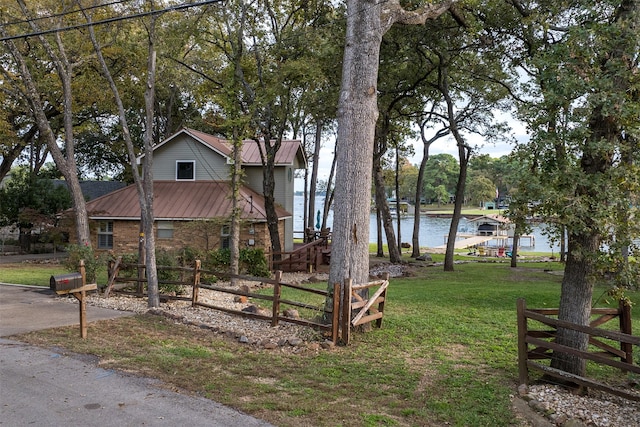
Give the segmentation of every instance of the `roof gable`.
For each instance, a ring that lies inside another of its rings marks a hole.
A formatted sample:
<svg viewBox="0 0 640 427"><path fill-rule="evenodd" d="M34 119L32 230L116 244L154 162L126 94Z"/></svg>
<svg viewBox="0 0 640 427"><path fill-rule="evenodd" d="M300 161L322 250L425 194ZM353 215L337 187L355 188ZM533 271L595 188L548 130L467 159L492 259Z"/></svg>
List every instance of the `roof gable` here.
<svg viewBox="0 0 640 427"><path fill-rule="evenodd" d="M189 136L209 149L214 151L225 158L228 163L232 156L233 151L233 146L228 140L203 132L188 128L183 128L152 148L154 151L179 139L178 136L185 134ZM300 140L282 140L280 148L276 154L275 161L276 166L292 166L301 165L302 168L306 167L306 158ZM257 142L253 140L244 140L241 155L241 160L243 164L250 165L262 165L260 150L264 151L264 142ZM138 157L137 162L141 164L141 160L144 156L144 154Z"/></svg>

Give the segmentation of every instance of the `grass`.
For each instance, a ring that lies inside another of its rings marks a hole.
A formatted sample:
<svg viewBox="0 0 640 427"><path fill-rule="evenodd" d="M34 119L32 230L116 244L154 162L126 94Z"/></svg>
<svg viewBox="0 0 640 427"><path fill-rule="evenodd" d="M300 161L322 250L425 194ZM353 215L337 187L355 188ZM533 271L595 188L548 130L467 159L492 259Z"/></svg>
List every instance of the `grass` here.
<svg viewBox="0 0 640 427"><path fill-rule="evenodd" d="M231 406L280 426L417 426L440 425L467 426L507 426L519 424L510 406L517 384L517 355L515 306L517 298L526 298L528 307L557 307L561 277L562 265L549 263L522 263L517 269L511 269L507 263L472 263L456 265L456 272L445 273L439 267L414 267L414 277L392 278L382 328L355 334L351 345L330 350L308 350L300 354L255 349L211 332L173 322L156 316L144 315L89 324L88 340L78 340L76 328L58 328L21 335L18 339L42 346L64 348L71 352L94 354L100 358L101 366L158 378L167 383ZM623 375L616 371L598 372L616 379ZM640 316L636 310L633 321L635 330L640 326ZM639 292L629 292L632 301L640 301ZM290 289L283 288L285 299L294 296ZM600 296L603 288L598 288L593 294Z"/></svg>

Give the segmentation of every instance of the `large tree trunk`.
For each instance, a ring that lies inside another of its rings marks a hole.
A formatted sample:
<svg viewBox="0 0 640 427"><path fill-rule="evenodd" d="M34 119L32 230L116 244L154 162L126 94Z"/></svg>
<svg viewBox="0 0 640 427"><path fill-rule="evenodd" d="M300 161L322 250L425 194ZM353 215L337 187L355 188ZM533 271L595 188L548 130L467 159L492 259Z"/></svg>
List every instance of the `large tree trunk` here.
<svg viewBox="0 0 640 427"><path fill-rule="evenodd" d="M595 233L588 232L577 234L569 233L568 240L568 256L561 288L561 293L558 319L581 325L588 325L592 304L594 261L593 256L599 249L599 236ZM555 351L553 355L551 366L558 369L578 375L584 375L586 367L586 360L569 354ZM563 328L558 328L556 343L585 351L588 344L588 335L583 333Z"/></svg>
<svg viewBox="0 0 640 427"><path fill-rule="evenodd" d="M239 275L240 243L241 209L239 205L239 196L241 180L241 159L242 139L238 133L237 129L233 129L233 163L231 166L231 178L230 183L232 210L231 209L230 240L230 273L233 275ZM231 284L235 285L237 281L235 277L231 277Z"/></svg>
<svg viewBox="0 0 640 427"><path fill-rule="evenodd" d="M145 235L147 287L149 307L158 307L160 303L159 298L159 288L155 248L154 211L153 170L153 150L154 142L153 137L154 133L155 91L156 60L155 39L155 30L156 16L151 16L149 26L147 72L146 87L144 95L145 103L145 130L143 135L145 151L143 177L143 197L139 195L141 199L141 207Z"/></svg>
<svg viewBox="0 0 640 427"><path fill-rule="evenodd" d="M331 266L328 285L331 290L334 283L342 283L349 277L357 284L367 282L369 273L369 231L372 160L376 121L378 117L377 100L377 82L380 48L383 34L396 22L407 24L422 24L428 19L434 18L447 11L453 1L447 0L435 6L430 4L421 9L407 12L402 9L398 1L347 0L347 12L346 35L338 113L338 140L336 144L337 170L334 212ZM327 302L331 306L331 297Z"/></svg>
<svg viewBox="0 0 640 427"><path fill-rule="evenodd" d="M370 194L375 126L378 115L376 91L379 62L379 52L383 34L382 25L380 21L383 3L375 1L347 0L347 28L338 114L338 142L336 146L337 168L333 227L332 254L329 282L329 287L350 277L355 284L367 283L369 274L369 238Z"/></svg>

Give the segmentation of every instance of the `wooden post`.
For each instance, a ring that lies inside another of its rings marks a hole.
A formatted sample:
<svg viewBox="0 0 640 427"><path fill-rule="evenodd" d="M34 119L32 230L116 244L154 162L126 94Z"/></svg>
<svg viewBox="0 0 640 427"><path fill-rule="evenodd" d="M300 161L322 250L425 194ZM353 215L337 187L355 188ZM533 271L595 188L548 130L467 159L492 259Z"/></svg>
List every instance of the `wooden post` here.
<svg viewBox="0 0 640 427"><path fill-rule="evenodd" d="M195 260L194 265L193 277L192 288L192 307L195 306L198 300L199 291L199 287L201 274L201 260Z"/></svg>
<svg viewBox="0 0 640 427"><path fill-rule="evenodd" d="M620 331L625 334L632 335L632 327L631 308L630 304L626 304L624 300L620 300L619 302L620 320L619 318L620 326ZM620 342L621 349L625 354L624 360L626 363L633 364L633 345L630 343Z"/></svg>
<svg viewBox="0 0 640 427"><path fill-rule="evenodd" d="M117 277L120 266L121 261L123 256L118 256L115 262L109 260L109 274L107 286L104 292L104 298L108 298L114 283Z"/></svg>
<svg viewBox="0 0 640 427"><path fill-rule="evenodd" d="M144 294L145 268L146 264L146 253L144 233L143 231L142 218L140 223L139 244L138 262L137 273L137 294L142 297Z"/></svg>
<svg viewBox="0 0 640 427"><path fill-rule="evenodd" d="M384 315L384 307L386 299L386 297L390 275L387 271L383 275L383 280L387 283L383 284L387 286L385 288L384 290L380 296L382 297L382 301L379 303L378 307L378 311ZM380 318L376 320L376 327L381 329L383 318L384 317L380 317Z"/></svg>
<svg viewBox="0 0 640 427"><path fill-rule="evenodd" d="M519 384L528 384L528 370L527 366L528 350L526 340L527 332L527 320L524 314L526 307L525 299L519 298L517 301L517 312L518 346L518 360L519 380Z"/></svg>
<svg viewBox="0 0 640 427"><path fill-rule="evenodd" d="M348 345L350 340L351 324L351 305L352 283L352 279L347 277L344 281L342 296L341 301L342 299L342 320L341 324L342 330L342 340L345 345Z"/></svg>
<svg viewBox="0 0 640 427"><path fill-rule="evenodd" d="M282 279L282 271L276 271L275 276L274 293L273 300L272 315L272 319L271 326L274 327L278 325L278 321L280 306L281 288L280 283Z"/></svg>
<svg viewBox="0 0 640 427"><path fill-rule="evenodd" d="M341 289L340 285L337 281L333 286L333 295L332 318L332 341L335 345L338 340L339 331L340 323L340 309Z"/></svg>
<svg viewBox="0 0 640 427"><path fill-rule="evenodd" d="M86 307L86 303L85 299L86 293L85 289L86 283L86 272L85 263L83 259L79 261L79 268L82 279L82 290L78 293L73 294L79 301L79 311L80 331L82 340L87 338L87 332Z"/></svg>
<svg viewBox="0 0 640 427"><path fill-rule="evenodd" d="M86 272L85 263L84 259L80 259L82 260L79 260L79 271L81 275L82 279L82 286L85 286L86 284Z"/></svg>

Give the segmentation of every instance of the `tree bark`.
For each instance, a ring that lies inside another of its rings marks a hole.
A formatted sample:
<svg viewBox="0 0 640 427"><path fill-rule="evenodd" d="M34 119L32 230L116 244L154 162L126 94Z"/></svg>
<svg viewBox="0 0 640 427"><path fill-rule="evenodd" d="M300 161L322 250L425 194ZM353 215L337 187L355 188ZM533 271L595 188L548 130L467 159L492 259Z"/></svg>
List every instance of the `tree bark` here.
<svg viewBox="0 0 640 427"><path fill-rule="evenodd" d="M412 237L412 245L413 245L411 257L416 258L420 256L419 236L420 230L420 203L422 195L422 189L426 167L429 157L429 149L431 144L437 140L449 134L449 128L440 129L432 138L428 139L425 137L424 128L427 123L426 119L421 126L421 137L423 144L423 154L418 173L416 187L414 213L414 221Z"/></svg>
<svg viewBox="0 0 640 427"><path fill-rule="evenodd" d="M306 225L307 228L314 229L314 222L316 211L315 201L317 188L317 181L319 161L319 157L321 145L322 125L322 120L316 120L316 128L314 144L314 151L312 160L313 164L309 193L309 206L307 218L308 223Z"/></svg>
<svg viewBox="0 0 640 427"><path fill-rule="evenodd" d="M375 193L375 202L379 213L383 228L387 241L390 263L401 263L401 256L394 232L393 221L387 201L385 189L385 185L382 168L380 162L380 158L379 153L374 156L373 174Z"/></svg>
<svg viewBox="0 0 640 427"><path fill-rule="evenodd" d="M377 82L380 47L384 33L396 22L407 24L421 24L446 12L454 1L448 0L436 5L428 5L416 11L404 11L397 0L382 2L367 0L348 0L345 45L341 85L338 107L338 141L336 145L337 168L334 216L334 231L332 243L332 256L328 287L332 289L334 283L342 283L349 277L356 284L367 282L369 273L369 230L370 200L373 148L376 122L378 117L377 98Z"/></svg>

